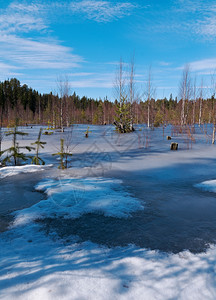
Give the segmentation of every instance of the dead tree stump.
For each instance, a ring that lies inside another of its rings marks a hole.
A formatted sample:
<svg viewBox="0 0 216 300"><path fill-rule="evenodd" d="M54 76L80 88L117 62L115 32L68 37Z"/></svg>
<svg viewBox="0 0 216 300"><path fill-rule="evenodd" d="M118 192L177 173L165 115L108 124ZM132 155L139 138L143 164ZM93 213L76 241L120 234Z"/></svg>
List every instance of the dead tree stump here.
<svg viewBox="0 0 216 300"><path fill-rule="evenodd" d="M170 148L170 150L178 150L178 143L172 142Z"/></svg>

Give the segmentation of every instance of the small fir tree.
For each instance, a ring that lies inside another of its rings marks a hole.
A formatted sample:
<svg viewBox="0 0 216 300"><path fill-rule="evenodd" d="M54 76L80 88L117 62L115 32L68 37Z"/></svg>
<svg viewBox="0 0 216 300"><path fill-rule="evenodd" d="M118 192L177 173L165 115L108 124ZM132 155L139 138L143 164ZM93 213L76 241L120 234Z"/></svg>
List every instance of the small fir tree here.
<svg viewBox="0 0 216 300"><path fill-rule="evenodd" d="M64 139L61 139L61 147L59 152L51 155L55 156L59 156L60 158L60 164L58 168L61 169L69 168L68 167L68 158L72 156L72 153L71 153L67 151L65 151L64 146Z"/></svg>
<svg viewBox="0 0 216 300"><path fill-rule="evenodd" d="M36 152L34 157L32 157L32 162L30 163L37 165L41 165L39 164L45 165L45 163L43 159L39 157L39 152L40 146L43 150L45 143L46 145L46 142L42 142L41 139L42 129L41 127L38 135L38 138L36 142L32 143L32 145L36 145Z"/></svg>
<svg viewBox="0 0 216 300"><path fill-rule="evenodd" d="M13 160L15 166L18 165L20 160L25 161L29 160L28 159L27 155L22 152L20 152L21 149L25 149L29 151L30 152L35 147L25 146L19 146L19 144L17 141L17 137L18 135L23 136L25 136L29 134L18 130L18 125L17 127L18 122L16 120L16 124L15 127L11 130L10 130L4 135L8 136L12 135L12 145L11 147L0 152L0 156L5 153L7 153L7 155L2 161L2 165L6 165L6 163L11 163L11 160Z"/></svg>
<svg viewBox="0 0 216 300"><path fill-rule="evenodd" d="M131 126L130 111L130 103L127 102L126 97L124 97L122 96L121 100L116 106L116 114L114 124L116 126L116 130L120 133L128 133L134 130L132 128Z"/></svg>

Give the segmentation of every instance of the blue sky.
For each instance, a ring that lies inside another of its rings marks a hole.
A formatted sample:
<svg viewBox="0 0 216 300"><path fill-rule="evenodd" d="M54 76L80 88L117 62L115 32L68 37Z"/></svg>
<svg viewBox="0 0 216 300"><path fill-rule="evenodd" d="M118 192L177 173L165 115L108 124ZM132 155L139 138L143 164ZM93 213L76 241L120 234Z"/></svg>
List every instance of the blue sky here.
<svg viewBox="0 0 216 300"><path fill-rule="evenodd" d="M211 94L211 78L216 69L216 2L212 0L172 0L147 0L139 1L121 0L115 1L91 0L39 1L16 1L0 0L0 81L16 76L23 84L25 83L41 92L58 92L57 85L58 78L67 76L70 86L71 92L75 91L79 94L103 99L106 95L111 99L115 97L113 87L116 71L120 57L124 61L125 70L129 70L129 63L133 54L135 58L136 87L139 94L144 95L145 88L148 71L150 64L152 72L152 82L156 90L155 97L170 96L168 95L178 96L179 81L185 64L190 64L192 79L196 76L198 89L203 78L206 95Z"/></svg>

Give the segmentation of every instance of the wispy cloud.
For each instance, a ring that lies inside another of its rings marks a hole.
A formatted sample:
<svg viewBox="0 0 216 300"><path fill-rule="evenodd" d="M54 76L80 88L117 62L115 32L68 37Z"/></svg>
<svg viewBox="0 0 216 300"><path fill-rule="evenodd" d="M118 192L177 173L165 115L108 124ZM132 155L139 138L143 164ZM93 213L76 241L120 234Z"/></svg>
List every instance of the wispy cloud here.
<svg viewBox="0 0 216 300"><path fill-rule="evenodd" d="M12 2L8 7L9 9L22 12L33 13L41 11L44 7L45 6L39 3L35 3L33 2L29 4L26 4L26 2L21 3L17 2Z"/></svg>
<svg viewBox="0 0 216 300"><path fill-rule="evenodd" d="M23 16L23 14L14 14L9 16L6 14L2 15L0 15L0 31L3 31L4 33L21 32L28 32L34 30L39 31L47 28L47 26L46 26L41 18L37 18L33 16Z"/></svg>
<svg viewBox="0 0 216 300"><path fill-rule="evenodd" d="M207 40L215 39L216 35L216 5L215 1L211 0L174 0L172 5L167 6L165 9L160 6L154 5L154 10L150 12L153 22L149 21L149 18L147 17L144 25L145 30L149 29L151 32L155 32L177 34L185 39L186 38L204 40L209 39Z"/></svg>
<svg viewBox="0 0 216 300"><path fill-rule="evenodd" d="M5 79L7 77L22 76L23 74L18 71L19 69L18 67L10 64L5 63L0 61L0 80Z"/></svg>
<svg viewBox="0 0 216 300"><path fill-rule="evenodd" d="M112 88L113 86L113 73L95 73L90 76L83 72L84 73L67 73L68 82L71 89L79 88ZM34 85L38 85L42 87L45 85L43 84L48 84L49 88L52 89L55 85L56 87L56 75L52 74L50 74L46 76L45 75L46 81L42 80L39 76L35 76L32 78L30 78L29 82L34 82Z"/></svg>
<svg viewBox="0 0 216 300"><path fill-rule="evenodd" d="M132 10L138 6L129 2L123 2L105 1L91 0L93 1L86 0L82 0L84 1L77 1L73 2L70 4L70 8L73 13L77 13L82 14L88 19L93 20L97 22L110 22L131 14Z"/></svg>
<svg viewBox="0 0 216 300"><path fill-rule="evenodd" d="M105 72L96 72L90 76L86 76L84 72L82 77L81 75L78 80L76 80L76 76L71 76L71 80L70 83L71 87L78 88L86 88L84 87L91 88L112 88L113 86L114 75L113 73ZM70 74L73 75L75 74Z"/></svg>
<svg viewBox="0 0 216 300"><path fill-rule="evenodd" d="M211 58L213 59L205 59L191 62L190 65L191 70L194 71L199 71L212 70L216 69L216 58Z"/></svg>
<svg viewBox="0 0 216 300"><path fill-rule="evenodd" d="M27 32L35 30L38 31L43 30L47 28L47 26L44 21L44 20L41 16L41 10L42 6L40 5L28 5L12 3L12 4L7 7L7 8L3 10L2 8L0 11L0 32L8 33L21 32Z"/></svg>
<svg viewBox="0 0 216 300"><path fill-rule="evenodd" d="M13 2L5 9L0 9L0 57L2 61L7 62L13 67L9 69L13 72L17 67L21 69L67 69L80 66L78 65L84 60L78 55L73 54L73 48L62 46L59 41L48 38L45 39L44 29L48 29L48 23L46 15L49 11L54 3L48 4L44 4L31 1L27 2L20 2ZM30 33L30 31L35 31L36 34L33 40L29 34L27 36L23 33ZM1 69L6 74L8 74L9 70L0 65Z"/></svg>
<svg viewBox="0 0 216 300"><path fill-rule="evenodd" d="M88 77L94 75L95 75L95 73L85 72L80 72L76 73L71 73L67 74L68 76L75 77Z"/></svg>
<svg viewBox="0 0 216 300"><path fill-rule="evenodd" d="M34 69L67 69L80 66L78 65L85 60L78 55L73 54L73 49L60 45L58 41L52 41L48 39L44 42L42 38L49 28L49 19L54 15L58 15L70 14L70 16L83 14L84 19L90 19L96 22L109 22L130 14L135 5L128 2L116 2L100 0L93 0L91 1L84 0L80 1L69 1L63 2L49 1L45 2L39 1L17 1L13 2L4 9L0 9L0 56L4 61L8 61L12 65L18 66L23 69L27 68ZM29 33L35 31L37 38L24 37L24 33Z"/></svg>
<svg viewBox="0 0 216 300"><path fill-rule="evenodd" d="M171 65L171 63L169 62L168 62L163 61L159 62L159 65L163 67L166 67Z"/></svg>
<svg viewBox="0 0 216 300"><path fill-rule="evenodd" d="M200 20L198 24L199 25L195 27L195 32L201 35L206 37L207 38L215 38L216 34L216 18L215 14L213 16L207 17L203 20Z"/></svg>
<svg viewBox="0 0 216 300"><path fill-rule="evenodd" d="M64 15L64 17L69 15L71 16L76 15L80 17L98 22L110 22L124 17L130 15L137 5L129 2L120 2L100 0L78 0L76 1L59 2L55 1L51 2L50 1L42 3L41 1L38 3L33 1L25 2L27 1L13 2L5 9L0 10L0 31L3 31L7 33L16 32L26 32L34 30L42 30L47 29L50 20L54 15L57 21L63 19L57 18L56 16ZM68 22L74 18L67 18Z"/></svg>
<svg viewBox="0 0 216 300"><path fill-rule="evenodd" d="M176 0L179 5L177 9L176 7L176 11L185 14L191 14L188 17L187 25L192 31L193 32L206 38L215 38L216 32L216 5L215 1L209 0L199 0L195 1L189 0Z"/></svg>
<svg viewBox="0 0 216 300"><path fill-rule="evenodd" d="M1 45L0 50L0 57L12 63L21 68L42 69L66 69L76 67L83 61L82 57L71 53L73 49L59 45L51 41L44 42L40 41L34 41L30 39L23 38L12 35L0 35L0 42Z"/></svg>

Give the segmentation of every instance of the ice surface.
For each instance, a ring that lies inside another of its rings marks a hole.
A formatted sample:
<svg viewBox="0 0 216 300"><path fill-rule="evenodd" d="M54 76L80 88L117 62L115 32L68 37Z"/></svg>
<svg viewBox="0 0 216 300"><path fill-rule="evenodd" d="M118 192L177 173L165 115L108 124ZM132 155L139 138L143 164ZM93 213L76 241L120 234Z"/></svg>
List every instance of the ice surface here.
<svg viewBox="0 0 216 300"><path fill-rule="evenodd" d="M17 175L21 173L30 173L34 172L41 171L48 167L50 167L53 165L43 165L45 166L37 165L24 165L22 166L11 166L0 168L0 178L4 178L10 176Z"/></svg>
<svg viewBox="0 0 216 300"><path fill-rule="evenodd" d="M17 213L15 224L22 224L28 222L33 219L41 218L56 217L72 218L74 219L80 217L82 214L95 212L104 214L105 216L109 216L123 218L130 216L132 212L143 209L143 206L138 199L134 198L122 188L120 180L100 178L58 178L57 180L51 179L41 181L36 187L36 190L45 192L49 198L40 202L31 207Z"/></svg>
<svg viewBox="0 0 216 300"><path fill-rule="evenodd" d="M161 128L145 131L149 139L149 147L144 147L143 132L138 131L129 135L118 135L114 132L113 127L91 126L89 138L85 140L84 133L87 126L81 125L73 128L72 151L72 168L61 172L52 168L52 178L38 182L37 189L47 194L47 199L26 209L21 210L15 214L16 219L11 229L0 234L0 299L142 299L216 299L216 246L211 246L204 252L195 254L185 251L174 254L148 250L145 248L132 246L109 248L89 242L77 243L76 237L70 236L61 240L58 234L41 223L33 222L36 218L57 217L75 218L71 222L79 221L83 214L91 212L111 222L125 221L123 231L130 238L138 231L144 235L139 235L141 242L146 238L145 243L155 241L149 248L156 249L162 240L163 245L171 241L171 251L174 244L181 248L185 237L193 242L194 238L201 237L204 242L212 241L215 236L215 197L209 193L204 193L193 187L198 182L205 182L215 176L215 145L205 144L205 135L201 134L200 129L196 127L196 144L193 144L193 150L187 150L189 143L187 136L179 135L172 138L179 143L179 151L174 153L169 150L170 142L163 138ZM59 149L60 138L66 138L68 129L63 134L56 132L51 136L42 136L47 145L40 156L51 164L57 160L50 155ZM36 141L39 127L25 129L30 135L19 142L22 145ZM98 178L81 179L75 176L87 174L100 174L105 173L106 177L123 178L123 186L121 181ZM19 199L28 189L20 184ZM2 180L6 186L8 181L12 182L17 179L9 176ZM9 137L4 138L3 148L10 144ZM171 135L171 127L166 127L164 136ZM86 222L85 227L87 234L90 225ZM93 229L102 226L98 221ZM207 188L214 186L211 181ZM143 202L146 208L141 211ZM124 186L130 184L130 190ZM60 179L54 179L60 174ZM209 234L213 235L208 239ZM30 196L32 191L28 191Z"/></svg>

